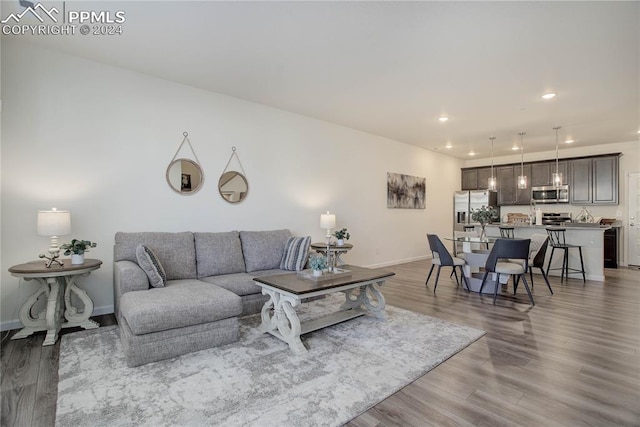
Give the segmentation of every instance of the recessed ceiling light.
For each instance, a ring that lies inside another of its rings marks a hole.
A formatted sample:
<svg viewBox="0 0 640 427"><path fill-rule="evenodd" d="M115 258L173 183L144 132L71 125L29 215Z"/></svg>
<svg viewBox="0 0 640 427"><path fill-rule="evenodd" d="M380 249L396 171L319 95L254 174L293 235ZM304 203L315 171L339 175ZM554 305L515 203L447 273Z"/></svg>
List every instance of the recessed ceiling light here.
<svg viewBox="0 0 640 427"><path fill-rule="evenodd" d="M449 142L448 142L445 147L445 148L450 149L452 148L452 144Z"/></svg>
<svg viewBox="0 0 640 427"><path fill-rule="evenodd" d="M469 154L469 156L475 156L475 152L474 151L470 151Z"/></svg>
<svg viewBox="0 0 640 427"><path fill-rule="evenodd" d="M556 95L556 93L547 93L541 96L543 97L541 98L546 99L551 99L555 97Z"/></svg>
<svg viewBox="0 0 640 427"><path fill-rule="evenodd" d="M567 144L570 144L574 142L574 140L572 139L569 139L565 140L566 145Z"/></svg>
<svg viewBox="0 0 640 427"><path fill-rule="evenodd" d="M513 146L512 149L514 151L520 150L520 147L518 146Z"/></svg>
<svg viewBox="0 0 640 427"><path fill-rule="evenodd" d="M446 122L450 119L446 116L442 116L437 119L441 122Z"/></svg>

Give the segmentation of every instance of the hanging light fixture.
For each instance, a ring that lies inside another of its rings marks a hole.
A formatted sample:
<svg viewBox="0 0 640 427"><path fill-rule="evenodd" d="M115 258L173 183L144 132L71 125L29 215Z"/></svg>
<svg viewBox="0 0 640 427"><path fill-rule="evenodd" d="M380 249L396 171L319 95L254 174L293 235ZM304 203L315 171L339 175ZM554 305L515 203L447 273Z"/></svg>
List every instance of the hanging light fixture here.
<svg viewBox="0 0 640 427"><path fill-rule="evenodd" d="M488 180L488 190L491 191L496 191L497 189L497 181L494 175L494 154L493 150L494 146L494 140L497 139L493 136L489 138L491 141L491 176Z"/></svg>
<svg viewBox="0 0 640 427"><path fill-rule="evenodd" d="M521 173L517 178L517 188L520 189L526 189L527 187L527 175L526 177L524 173L523 158L524 154L523 137L525 134L525 132L521 132L519 133L521 140L521 147L520 145L521 153Z"/></svg>
<svg viewBox="0 0 640 427"><path fill-rule="evenodd" d="M561 126L557 126L553 128L555 130L556 134L556 166L555 173L552 174L552 181L554 188L558 188L562 185L563 179L562 173L559 172L559 168L558 163L559 163L558 156L558 130L561 129Z"/></svg>

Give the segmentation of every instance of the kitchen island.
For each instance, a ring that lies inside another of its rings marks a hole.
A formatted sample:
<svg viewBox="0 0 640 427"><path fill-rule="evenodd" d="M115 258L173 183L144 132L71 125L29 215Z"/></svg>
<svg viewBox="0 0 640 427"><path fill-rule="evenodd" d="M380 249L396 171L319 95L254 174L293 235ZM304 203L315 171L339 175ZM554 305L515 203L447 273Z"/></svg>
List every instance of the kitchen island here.
<svg viewBox="0 0 640 427"><path fill-rule="evenodd" d="M583 226L575 224L563 226L566 230L566 244L582 245L582 249L586 279L596 281L605 281L604 268L604 231L610 229L612 226ZM486 229L487 237L500 237L499 225L514 227L514 238L529 238L534 234L547 234L546 225L533 225L514 223L507 224L487 224ZM570 251L569 256L569 268L580 268L580 261L578 251ZM562 251L556 251L550 268L560 268L562 265ZM551 252L550 246L547 252L545 262L545 271ZM560 270L550 270L549 275L560 276ZM579 278L582 282L582 277L577 274L570 274L570 278Z"/></svg>

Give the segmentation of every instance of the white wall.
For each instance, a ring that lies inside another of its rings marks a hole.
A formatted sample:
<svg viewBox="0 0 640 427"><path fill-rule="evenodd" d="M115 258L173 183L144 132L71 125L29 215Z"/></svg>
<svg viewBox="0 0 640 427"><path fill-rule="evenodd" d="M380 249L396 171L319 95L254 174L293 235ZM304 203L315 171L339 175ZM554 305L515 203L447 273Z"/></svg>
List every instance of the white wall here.
<svg viewBox="0 0 640 427"><path fill-rule="evenodd" d="M353 264L380 266L427 256L426 232L450 233L452 213L452 192L459 188L461 160L340 126L40 48L18 41L4 41L2 52L2 191L1 314L2 329L20 326L15 321L21 303L36 289L32 282L20 282L6 271L10 266L31 260L48 247L48 238L35 235L36 210L55 206L72 212L72 235L61 238L64 242L74 237L99 242L87 255L104 260L103 267L81 282L95 302L97 314L113 311L112 250L115 231L214 231L289 228L297 235L309 235L321 241L325 232L319 228L320 213L329 209L337 214L337 227L349 228L355 248L344 258ZM204 169L204 187L193 196L182 196L169 189L164 173L180 142L186 130ZM386 209L386 172L392 172L427 177L427 210ZM219 196L216 185L232 151L235 145L250 184L248 199L238 205L228 204Z"/></svg>
<svg viewBox="0 0 640 427"><path fill-rule="evenodd" d="M614 153L622 153L619 162L619 204L599 206L595 205L586 206L593 215L608 218L616 218L622 221L622 241L619 246L622 253L618 255L622 265L628 265L627 253L628 235L627 229L629 216L628 191L628 177L630 173L640 172L640 142L636 141L615 143L594 146L582 147L577 144L571 147L563 146L559 151L559 159ZM551 204L547 205L538 205L543 212L569 212L575 218L582 209L583 205L559 204ZM555 160L555 150L553 151L525 154L525 161ZM494 165L520 163L520 154L494 158ZM529 213L529 206L506 206L501 208L501 213ZM486 166L491 164L489 159L467 160L464 167Z"/></svg>

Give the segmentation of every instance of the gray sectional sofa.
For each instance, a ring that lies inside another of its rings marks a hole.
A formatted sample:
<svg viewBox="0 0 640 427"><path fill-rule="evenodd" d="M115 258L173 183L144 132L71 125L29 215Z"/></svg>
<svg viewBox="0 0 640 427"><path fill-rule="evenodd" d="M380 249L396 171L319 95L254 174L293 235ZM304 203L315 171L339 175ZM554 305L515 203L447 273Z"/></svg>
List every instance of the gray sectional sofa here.
<svg viewBox="0 0 640 427"><path fill-rule="evenodd" d="M218 233L190 232L168 233L164 232L116 233L114 251L114 274L115 310L120 332L120 337L128 366L136 366L232 342L239 339L238 317L259 312L267 297L261 294L261 288L254 284L252 279L257 276L290 272L279 268L291 233L288 229L267 231L235 231ZM138 262L136 251L140 244L152 249L166 279L163 287L151 287L149 277Z"/></svg>

